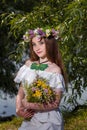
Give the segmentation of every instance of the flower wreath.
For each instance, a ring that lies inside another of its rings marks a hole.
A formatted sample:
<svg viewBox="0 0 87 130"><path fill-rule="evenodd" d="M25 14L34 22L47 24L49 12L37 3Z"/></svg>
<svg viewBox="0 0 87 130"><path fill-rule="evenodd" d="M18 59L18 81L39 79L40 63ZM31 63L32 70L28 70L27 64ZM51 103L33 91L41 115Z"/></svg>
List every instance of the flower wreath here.
<svg viewBox="0 0 87 130"><path fill-rule="evenodd" d="M52 37L56 39L56 40L59 39L59 30L56 31L55 29L49 29L43 30L42 28L38 28L34 30L28 30L23 36L23 38L24 42L28 42L35 36L39 37L37 38L42 38L43 37L48 38Z"/></svg>

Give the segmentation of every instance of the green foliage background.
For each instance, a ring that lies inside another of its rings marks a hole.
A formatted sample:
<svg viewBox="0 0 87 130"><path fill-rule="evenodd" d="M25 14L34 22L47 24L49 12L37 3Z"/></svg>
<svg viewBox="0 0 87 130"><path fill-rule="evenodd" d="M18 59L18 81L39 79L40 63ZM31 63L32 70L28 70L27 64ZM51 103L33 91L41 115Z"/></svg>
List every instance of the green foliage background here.
<svg viewBox="0 0 87 130"><path fill-rule="evenodd" d="M13 1L9 0L2 0L0 3L0 8L1 6L0 13L0 36L1 34L0 43L0 62L1 60L0 69L0 78L1 76L0 87L1 89L7 92L13 93L14 84L12 79L14 78L13 74L15 71L15 60L17 64L21 62L23 57L24 52L27 52L26 47L21 42L22 40L22 36L28 28L33 29L31 28L44 27L42 28L47 27L58 29L60 29L62 40L59 44L60 44L60 47L68 75L70 90L71 88L72 92L69 96L68 102L72 103L75 106L79 105L78 104L77 100L77 96L81 97L83 90L86 90L87 84L87 23L87 0L49 0L18 0ZM66 96L65 99L67 100Z"/></svg>

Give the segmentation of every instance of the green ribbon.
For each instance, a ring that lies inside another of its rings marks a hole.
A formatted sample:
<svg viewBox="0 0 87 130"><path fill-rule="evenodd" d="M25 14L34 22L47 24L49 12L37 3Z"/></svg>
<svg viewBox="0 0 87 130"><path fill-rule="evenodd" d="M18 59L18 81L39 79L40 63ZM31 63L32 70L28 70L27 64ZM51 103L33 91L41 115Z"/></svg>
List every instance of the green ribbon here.
<svg viewBox="0 0 87 130"><path fill-rule="evenodd" d="M42 64L32 63L31 67L29 68L37 70L42 70L42 71L46 69L48 66L48 64Z"/></svg>

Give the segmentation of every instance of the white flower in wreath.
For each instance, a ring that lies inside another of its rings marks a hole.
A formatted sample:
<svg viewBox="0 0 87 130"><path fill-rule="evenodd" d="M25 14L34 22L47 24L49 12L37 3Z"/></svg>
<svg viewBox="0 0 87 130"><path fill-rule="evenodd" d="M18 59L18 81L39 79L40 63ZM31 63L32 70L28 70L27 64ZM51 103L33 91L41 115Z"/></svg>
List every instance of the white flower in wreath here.
<svg viewBox="0 0 87 130"><path fill-rule="evenodd" d="M35 35L38 35L38 29L35 29L34 32Z"/></svg>
<svg viewBox="0 0 87 130"><path fill-rule="evenodd" d="M27 31L24 36L23 34L23 38L25 42L29 42L29 35Z"/></svg>
<svg viewBox="0 0 87 130"><path fill-rule="evenodd" d="M50 35L50 29L47 29L46 32L46 36L49 37Z"/></svg>

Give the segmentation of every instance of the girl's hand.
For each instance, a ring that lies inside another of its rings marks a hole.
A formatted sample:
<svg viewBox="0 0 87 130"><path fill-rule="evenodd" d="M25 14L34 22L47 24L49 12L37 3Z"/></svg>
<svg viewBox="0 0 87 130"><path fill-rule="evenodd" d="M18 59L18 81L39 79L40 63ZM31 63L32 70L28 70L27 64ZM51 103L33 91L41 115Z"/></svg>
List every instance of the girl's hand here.
<svg viewBox="0 0 87 130"><path fill-rule="evenodd" d="M22 98L22 104L25 108L30 109L29 107L30 103L28 102L27 101L25 97L23 100Z"/></svg>
<svg viewBox="0 0 87 130"><path fill-rule="evenodd" d="M30 109L26 109L23 107L22 107L18 110L16 111L18 112L16 112L18 116L20 116L24 118L31 118L34 114L36 112Z"/></svg>
<svg viewBox="0 0 87 130"><path fill-rule="evenodd" d="M30 109L37 111L49 111L53 110L58 109L59 104L61 99L62 93L63 92L58 90L58 92L56 89L56 98L54 102L50 103L45 103L47 104L43 103L45 104L41 103L43 104L39 103L35 103L27 102L27 99L26 98L22 99L22 104L25 108Z"/></svg>

